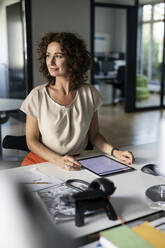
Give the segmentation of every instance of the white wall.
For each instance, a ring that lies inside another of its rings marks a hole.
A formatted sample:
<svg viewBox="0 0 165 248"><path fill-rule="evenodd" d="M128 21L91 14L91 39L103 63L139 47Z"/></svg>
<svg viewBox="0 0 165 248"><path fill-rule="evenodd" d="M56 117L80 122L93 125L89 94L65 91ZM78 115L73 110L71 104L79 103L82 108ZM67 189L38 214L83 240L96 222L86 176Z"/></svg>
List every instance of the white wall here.
<svg viewBox="0 0 165 248"><path fill-rule="evenodd" d="M67 0L69 1L63 0L32 0L32 34L33 56L33 85L35 86L43 82L42 76L39 72L38 67L37 57L36 55L37 43L44 34L48 32L53 32L64 31L75 32L79 34L86 41L88 49L90 49L90 0Z"/></svg>
<svg viewBox="0 0 165 248"><path fill-rule="evenodd" d="M95 10L95 32L98 33L108 33L110 36L110 51L119 52L126 52L126 10L124 9L116 9L110 8L96 7Z"/></svg>
<svg viewBox="0 0 165 248"><path fill-rule="evenodd" d="M95 28L96 32L110 33L112 36L114 29L114 18L115 14L113 9L111 8L95 7Z"/></svg>
<svg viewBox="0 0 165 248"><path fill-rule="evenodd" d="M126 29L127 25L126 20L126 10L124 9L115 9L114 22L114 32L113 47L113 51L116 52L126 52L126 34L127 30Z"/></svg>
<svg viewBox="0 0 165 248"><path fill-rule="evenodd" d="M110 43L108 47L110 52L113 48L113 43L112 45L113 40L114 30L114 20L115 14L113 10L114 9L106 8L95 7L95 37L99 34L101 35L102 33L105 34L104 36L106 37L106 33L108 36L108 40ZM97 42L95 45L96 51L97 49ZM103 45L104 47L104 44Z"/></svg>

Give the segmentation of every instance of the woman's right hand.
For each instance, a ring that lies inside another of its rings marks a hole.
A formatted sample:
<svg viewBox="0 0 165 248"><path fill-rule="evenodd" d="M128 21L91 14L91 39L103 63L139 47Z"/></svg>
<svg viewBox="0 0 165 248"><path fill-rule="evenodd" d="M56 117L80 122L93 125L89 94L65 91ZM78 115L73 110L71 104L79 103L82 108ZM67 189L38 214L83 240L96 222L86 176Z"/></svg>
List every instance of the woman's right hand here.
<svg viewBox="0 0 165 248"><path fill-rule="evenodd" d="M67 155L63 156L59 156L59 157L55 159L54 163L61 168L69 171L75 170L79 170L81 168L81 164L72 156Z"/></svg>

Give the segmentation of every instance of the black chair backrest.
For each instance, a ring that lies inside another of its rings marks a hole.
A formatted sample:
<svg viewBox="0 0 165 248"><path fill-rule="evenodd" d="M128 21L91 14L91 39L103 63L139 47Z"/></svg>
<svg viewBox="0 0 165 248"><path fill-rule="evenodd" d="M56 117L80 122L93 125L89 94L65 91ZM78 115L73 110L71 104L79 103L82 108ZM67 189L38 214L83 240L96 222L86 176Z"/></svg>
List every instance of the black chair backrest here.
<svg viewBox="0 0 165 248"><path fill-rule="evenodd" d="M8 149L14 149L21 150L29 152L29 151L26 141L26 137L25 135L21 136L18 136L8 135L3 139L2 146L3 148ZM88 143L85 149L86 150L93 150L93 146L89 140Z"/></svg>
<svg viewBox="0 0 165 248"><path fill-rule="evenodd" d="M28 152L29 151L26 141L26 137L25 135L21 136L18 136L8 135L3 139L2 146L3 148L10 149L14 149L26 151Z"/></svg>
<svg viewBox="0 0 165 248"><path fill-rule="evenodd" d="M125 80L125 75L126 67L125 66L121 66L118 68L117 75L117 79L119 82L123 82L124 84Z"/></svg>

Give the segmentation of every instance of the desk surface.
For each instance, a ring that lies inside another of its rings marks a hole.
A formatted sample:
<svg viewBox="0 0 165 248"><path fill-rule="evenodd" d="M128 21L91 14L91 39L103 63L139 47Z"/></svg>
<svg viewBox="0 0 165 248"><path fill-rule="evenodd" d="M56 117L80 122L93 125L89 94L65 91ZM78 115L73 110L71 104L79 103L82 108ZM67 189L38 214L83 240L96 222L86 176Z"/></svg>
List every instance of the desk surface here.
<svg viewBox="0 0 165 248"><path fill-rule="evenodd" d="M23 101L23 99L16 99L4 98L0 98L0 112L6 112L10 111L9 112L17 110L20 108Z"/></svg>
<svg viewBox="0 0 165 248"><path fill-rule="evenodd" d="M136 159L136 163L132 166L137 170L130 172L107 177L112 180L117 188L115 192L111 197L111 201L118 215L122 217L125 222L133 220L153 213L158 212L158 210L150 208L147 201L145 194L146 189L151 186L161 184L165 184L165 177L149 175L142 172L141 170L142 166L146 165L147 163L156 162L156 144L147 144L143 145L128 148L133 151ZM76 227L73 220L59 225L66 231L71 230L73 235L75 238L82 237L89 234L97 232L116 225L120 224L119 220L115 221L110 221L104 213L97 215L91 217L85 218L85 225L82 227ZM80 171L70 171L72 172L65 171L49 163L43 163L27 167L11 169L4 171L11 175L25 173L30 168L35 167L39 168L39 170L48 175L54 176L63 180L71 178L76 178L83 179L89 182L98 177L91 172L84 169ZM4 173L1 170L0 174Z"/></svg>
<svg viewBox="0 0 165 248"><path fill-rule="evenodd" d="M112 73L107 75L94 75L94 79L106 80L107 79L116 79L117 75L117 72L116 71Z"/></svg>

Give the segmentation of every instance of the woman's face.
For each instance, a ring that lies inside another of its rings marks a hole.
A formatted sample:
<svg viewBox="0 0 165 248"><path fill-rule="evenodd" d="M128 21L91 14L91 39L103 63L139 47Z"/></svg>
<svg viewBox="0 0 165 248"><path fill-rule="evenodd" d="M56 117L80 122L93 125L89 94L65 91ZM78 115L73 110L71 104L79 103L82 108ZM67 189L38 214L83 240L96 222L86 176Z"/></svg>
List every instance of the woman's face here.
<svg viewBox="0 0 165 248"><path fill-rule="evenodd" d="M59 43L57 42L52 42L48 45L46 53L46 64L49 72L51 76L56 77L60 76L65 77L69 76L68 75L68 72L66 58L64 54L61 50L61 47Z"/></svg>

